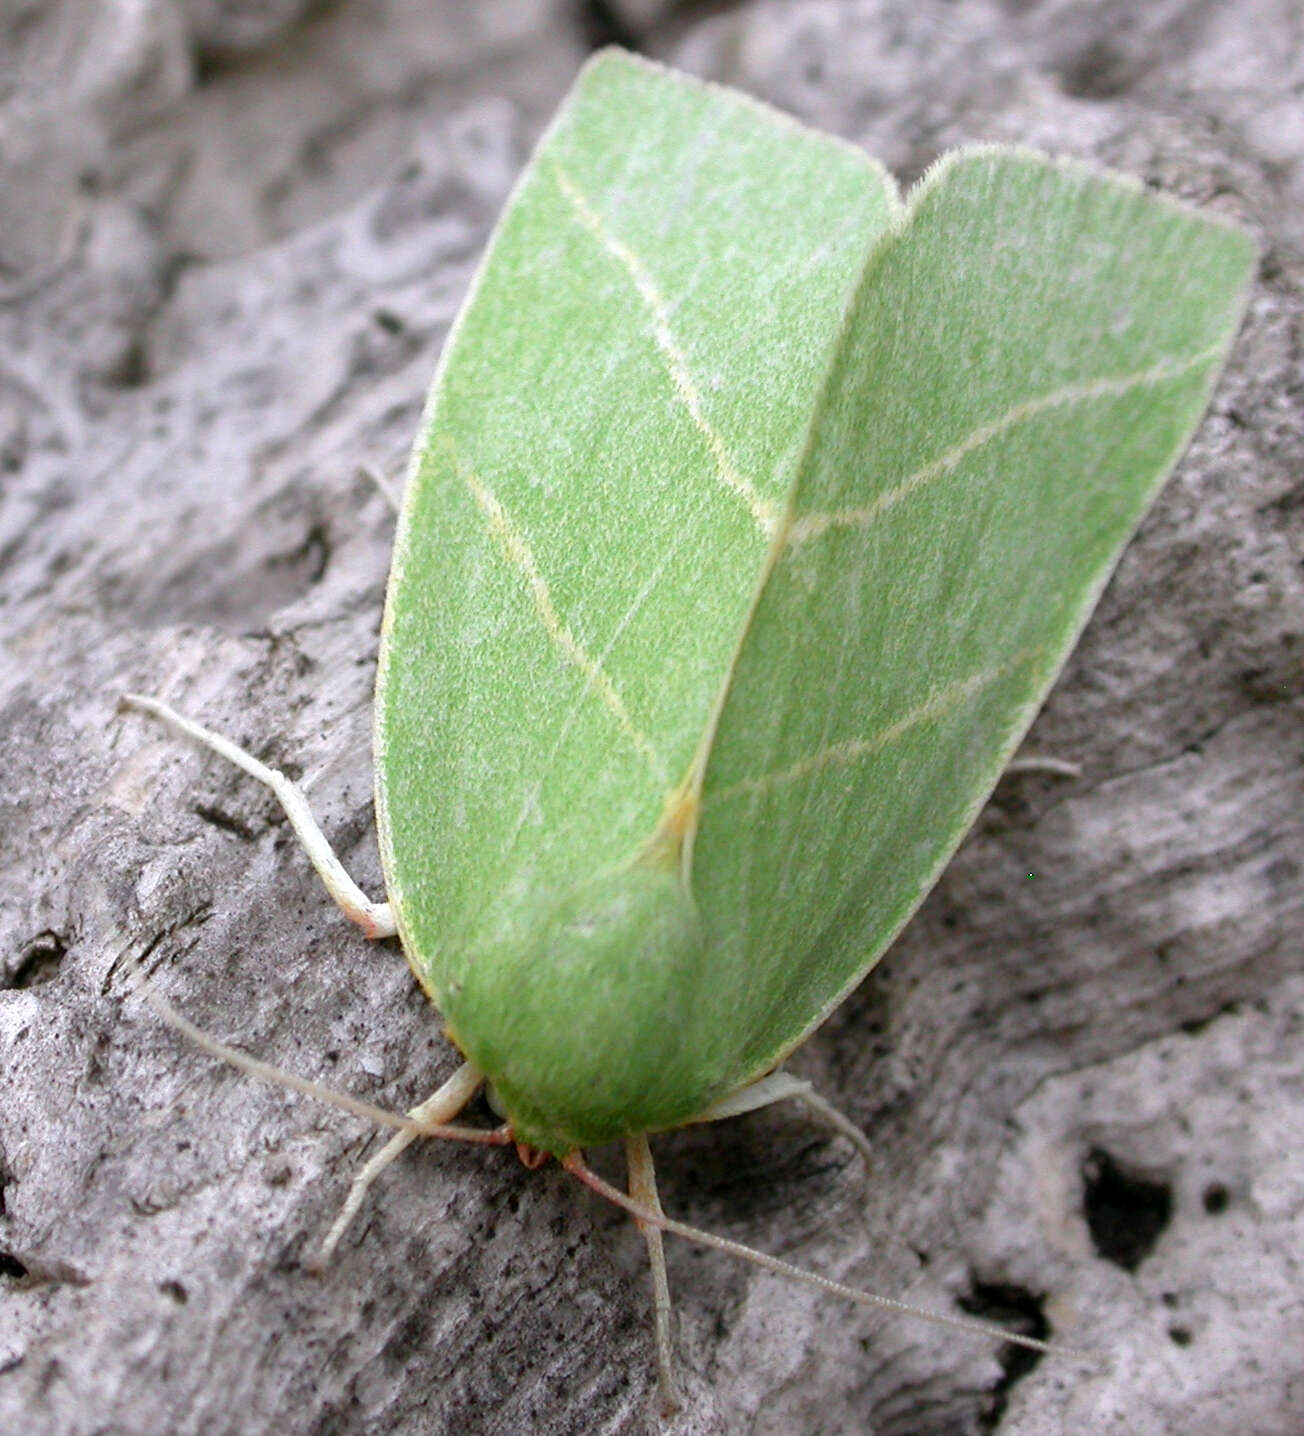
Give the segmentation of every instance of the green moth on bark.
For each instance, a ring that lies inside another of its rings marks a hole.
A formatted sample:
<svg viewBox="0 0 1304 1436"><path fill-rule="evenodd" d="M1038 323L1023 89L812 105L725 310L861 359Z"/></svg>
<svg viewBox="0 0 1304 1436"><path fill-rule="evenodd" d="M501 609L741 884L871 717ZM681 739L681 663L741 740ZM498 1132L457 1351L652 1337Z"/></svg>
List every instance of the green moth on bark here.
<svg viewBox="0 0 1304 1436"><path fill-rule="evenodd" d="M375 730L376 808L388 902L371 905L343 873L291 784L158 702L138 699L276 787L337 901L374 936L394 933L468 1063L415 1116L446 1124L486 1079L516 1144L561 1158L588 1180L580 1149L624 1139L643 1216L657 1209L646 1135L800 1093L772 1073L865 975L931 888L1032 721L1128 540L1198 423L1240 321L1255 254L1241 230L1088 167L1010 148L978 147L943 157L906 198L865 154L733 93L609 52L587 65L515 190L439 363L404 491L382 633ZM417 1132L410 1123L356 1182L332 1244L377 1169Z"/></svg>

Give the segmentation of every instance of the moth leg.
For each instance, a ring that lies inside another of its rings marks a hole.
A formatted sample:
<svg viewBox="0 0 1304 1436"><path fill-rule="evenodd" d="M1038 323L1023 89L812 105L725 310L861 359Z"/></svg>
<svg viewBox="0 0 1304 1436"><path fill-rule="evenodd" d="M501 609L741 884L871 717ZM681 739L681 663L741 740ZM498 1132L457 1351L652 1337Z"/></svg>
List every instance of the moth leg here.
<svg viewBox="0 0 1304 1436"><path fill-rule="evenodd" d="M648 1251L652 1278L654 1327L659 1397L663 1414L669 1415L679 1408L673 1381L671 1347L671 1329L672 1311L661 1229L636 1219L636 1223L643 1235ZM656 1186L653 1162L646 1134L639 1134L625 1138L630 1197L659 1215L663 1215Z"/></svg>
<svg viewBox="0 0 1304 1436"><path fill-rule="evenodd" d="M213 750L271 789L280 801L301 844L333 900L350 920L359 926L370 940L392 937L397 931L390 904L371 902L348 875L313 816L302 790L282 773L266 765L229 740L183 716L160 700L126 693L119 703L150 713Z"/></svg>
<svg viewBox="0 0 1304 1436"><path fill-rule="evenodd" d="M818 1120L848 1140L859 1154L867 1169L872 1168L873 1152L870 1142L860 1128L817 1093L809 1082L782 1071L776 1071L714 1103L695 1118L694 1123L720 1120L790 1099L801 1102Z"/></svg>
<svg viewBox="0 0 1304 1436"><path fill-rule="evenodd" d="M419 1136L415 1132L404 1130L395 1133L356 1173L340 1211L309 1266L314 1271L324 1270L345 1232L361 1207L372 1184L381 1174ZM431 1096L406 1114L414 1122L445 1124L452 1120L474 1096L484 1077L473 1064L466 1062Z"/></svg>
<svg viewBox="0 0 1304 1436"><path fill-rule="evenodd" d="M1082 775L1081 765L1070 761L1048 756L1031 755L1011 759L1004 771L1009 774L1025 772L1041 772L1069 778L1076 778Z"/></svg>
<svg viewBox="0 0 1304 1436"><path fill-rule="evenodd" d="M792 1092L793 1098L805 1105L812 1115L850 1142L859 1155L867 1171L872 1170L873 1150L868 1139L860 1128L816 1091L810 1084L803 1084L804 1090Z"/></svg>
<svg viewBox="0 0 1304 1436"><path fill-rule="evenodd" d="M359 465L359 472L370 481L383 497L396 515L401 511L401 494L393 481L374 464L364 463Z"/></svg>

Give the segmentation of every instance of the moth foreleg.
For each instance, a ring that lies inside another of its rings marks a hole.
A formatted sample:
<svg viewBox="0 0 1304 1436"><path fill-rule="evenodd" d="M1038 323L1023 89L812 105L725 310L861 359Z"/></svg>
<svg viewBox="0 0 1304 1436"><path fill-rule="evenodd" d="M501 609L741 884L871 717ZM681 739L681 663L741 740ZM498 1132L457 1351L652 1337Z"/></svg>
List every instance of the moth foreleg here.
<svg viewBox="0 0 1304 1436"><path fill-rule="evenodd" d="M272 790L280 801L301 844L328 891L345 916L358 925L370 940L395 936L396 928L390 904L372 902L351 879L313 816L302 790L281 772L266 765L238 745L182 715L158 699L126 693L120 704L150 713L214 751Z"/></svg>

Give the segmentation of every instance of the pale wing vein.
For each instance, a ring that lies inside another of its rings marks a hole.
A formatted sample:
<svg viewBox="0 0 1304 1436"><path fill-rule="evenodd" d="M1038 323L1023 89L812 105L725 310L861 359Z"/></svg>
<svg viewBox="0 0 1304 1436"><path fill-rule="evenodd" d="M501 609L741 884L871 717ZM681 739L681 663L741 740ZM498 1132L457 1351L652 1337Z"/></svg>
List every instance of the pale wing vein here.
<svg viewBox="0 0 1304 1436"><path fill-rule="evenodd" d="M497 498L460 456L454 456L459 474L486 520L489 532L507 562L524 578L540 621L551 643L564 660L582 674L589 688L600 700L615 720L621 731L659 779L665 780L667 769L650 740L636 725L619 693L599 662L583 646L557 612L546 580L542 574L530 545Z"/></svg>
<svg viewBox="0 0 1304 1436"><path fill-rule="evenodd" d="M896 504L956 468L971 453L1037 415L1050 410L1102 398L1121 397L1137 389L1167 381L1209 364L1222 355L1224 346L1220 344L1187 359L1166 358L1144 370L1121 377L1094 379L1064 386L1045 395L1015 405L999 417L979 426L952 448L864 506L804 515L792 520L785 535L789 549L834 529L868 527Z"/></svg>
<svg viewBox="0 0 1304 1436"><path fill-rule="evenodd" d="M581 226L623 267L650 314L655 342L667 365L674 390L687 411L713 458L717 480L744 502L761 531L768 537L774 530L781 515L781 507L765 497L736 466L723 439L706 415L703 400L671 323L670 308L643 261L627 244L611 234L575 180L556 163L551 166L559 188L573 209Z"/></svg>
<svg viewBox="0 0 1304 1436"><path fill-rule="evenodd" d="M878 753L919 725L946 717L994 683L1006 677L1041 651L1037 647L1018 651L1004 662L991 668L944 685L907 714L876 733L830 745L801 759L785 768L741 780L706 796L703 804L708 807L744 795L763 795L833 767L845 767Z"/></svg>

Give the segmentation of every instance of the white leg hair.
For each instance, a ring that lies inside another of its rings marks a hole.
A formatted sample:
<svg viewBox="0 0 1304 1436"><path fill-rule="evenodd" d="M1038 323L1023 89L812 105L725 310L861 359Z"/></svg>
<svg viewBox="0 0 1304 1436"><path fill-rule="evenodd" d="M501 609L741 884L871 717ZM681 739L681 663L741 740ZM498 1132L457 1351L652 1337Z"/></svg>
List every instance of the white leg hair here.
<svg viewBox="0 0 1304 1436"><path fill-rule="evenodd" d="M182 715L160 700L128 693L120 701L122 705L150 713L213 750L271 789L280 801L303 848L335 903L371 940L394 936L397 930L389 903L374 903L354 884L315 820L302 790L282 773L266 765L229 740Z"/></svg>

